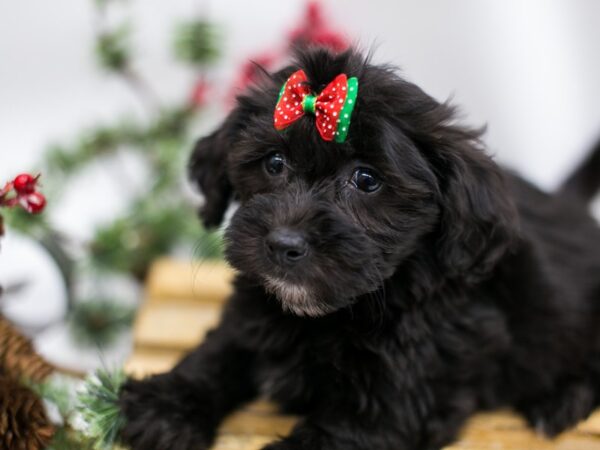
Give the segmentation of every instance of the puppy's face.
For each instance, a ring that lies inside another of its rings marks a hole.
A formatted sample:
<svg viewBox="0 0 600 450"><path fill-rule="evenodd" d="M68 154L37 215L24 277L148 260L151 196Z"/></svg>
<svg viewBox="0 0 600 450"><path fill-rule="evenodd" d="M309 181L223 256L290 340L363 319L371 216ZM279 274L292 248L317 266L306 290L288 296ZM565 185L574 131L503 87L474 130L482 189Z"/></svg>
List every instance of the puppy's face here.
<svg viewBox="0 0 600 450"><path fill-rule="evenodd" d="M358 136L346 145L321 141L308 118L305 124L295 124L281 134L271 126L261 126L270 118L266 110L267 117L250 118L246 134L235 143L229 156L230 178L234 190L239 194L240 206L233 217L226 233L227 253L230 262L241 271L257 276L280 301L284 308L300 315L322 315L345 306L358 296L376 290L384 280L392 275L399 262L414 251L421 237L430 231L436 222L439 212L427 183L410 174L394 157L383 131L374 129L367 133L371 139ZM416 157L406 141L405 159Z"/></svg>
<svg viewBox="0 0 600 450"><path fill-rule="evenodd" d="M209 224L221 221L229 196L235 196L240 202L226 232L226 253L229 261L239 270L260 280L268 291L275 295L285 310L301 316L321 316L349 305L362 295L374 292L401 267L425 251L429 252L444 215L442 187L435 167L412 136L414 125L402 119L411 115L410 110L427 107L433 110L441 106L410 84L401 81L386 69L370 66L354 54L336 57L323 52L304 55L300 62L308 75L314 92L318 92L341 71L359 78L359 93L347 141L341 144L322 140L315 127L313 116L305 116L280 133L273 127L273 113L279 88L293 68L283 71L244 97L221 129L199 143L192 160L191 172L208 197L203 216ZM436 132L432 124L422 123L425 133Z"/></svg>

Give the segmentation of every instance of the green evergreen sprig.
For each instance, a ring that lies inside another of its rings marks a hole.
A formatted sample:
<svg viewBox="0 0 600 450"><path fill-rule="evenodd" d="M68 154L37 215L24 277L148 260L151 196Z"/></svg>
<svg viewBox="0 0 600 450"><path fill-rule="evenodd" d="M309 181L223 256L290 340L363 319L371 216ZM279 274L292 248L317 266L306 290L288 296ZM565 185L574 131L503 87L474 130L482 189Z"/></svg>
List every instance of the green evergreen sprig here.
<svg viewBox="0 0 600 450"><path fill-rule="evenodd" d="M186 153L185 148L185 142L194 113L190 107L181 107L163 108L149 124L142 124L130 117L122 118L112 125L102 125L85 131L69 145L55 144L49 147L46 152L44 164L46 172L59 175L64 185L64 177L72 176L78 171L100 158L114 155L119 149L126 147L131 150L139 152L153 164L153 168L158 172L163 173L166 165L174 161L179 162ZM163 156L165 144L170 147L168 155Z"/></svg>
<svg viewBox="0 0 600 450"><path fill-rule="evenodd" d="M136 308L124 305L120 302L106 299L93 299L95 300L80 301L74 305L69 317L68 321L71 332L78 344L103 348L107 347L115 341L119 333L129 328L133 322L135 311Z"/></svg>
<svg viewBox="0 0 600 450"><path fill-rule="evenodd" d="M171 199L169 203L163 203L159 200L149 201L150 199L133 206L127 216L116 220L106 226L99 229L90 245L91 259L92 263L100 269L130 273L138 280L144 279L152 261L158 257L167 254L177 243L191 242L198 238L202 238L203 234L195 216L189 205L185 205L178 201ZM160 207L160 203L170 205Z"/></svg>
<svg viewBox="0 0 600 450"><path fill-rule="evenodd" d="M20 231L29 235L35 236L39 238L43 231L49 227L46 216L42 214L37 215L33 215L20 208L14 208L12 209L6 209L2 212L5 220L5 224L12 229Z"/></svg>
<svg viewBox="0 0 600 450"><path fill-rule="evenodd" d="M218 32L218 28L213 24L205 20L197 19L181 23L175 30L175 36L174 45L175 55L179 57L182 61L194 66L202 66L212 63L219 58L221 52L219 46L221 39Z"/></svg>
<svg viewBox="0 0 600 450"><path fill-rule="evenodd" d="M94 443L88 438L67 427L59 427L56 431L50 444L47 450L94 450Z"/></svg>
<svg viewBox="0 0 600 450"><path fill-rule="evenodd" d="M112 371L98 370L95 375L88 377L82 390L77 397L77 410L83 422L83 433L93 441L93 449L98 450L111 450L119 442L119 434L125 424L125 418L120 410L119 401L120 390L127 378L123 370Z"/></svg>
<svg viewBox="0 0 600 450"><path fill-rule="evenodd" d="M114 29L100 33L96 42L96 56L100 66L110 71L119 72L124 72L130 67L131 51L131 45L130 41L131 33L131 26L124 24Z"/></svg>

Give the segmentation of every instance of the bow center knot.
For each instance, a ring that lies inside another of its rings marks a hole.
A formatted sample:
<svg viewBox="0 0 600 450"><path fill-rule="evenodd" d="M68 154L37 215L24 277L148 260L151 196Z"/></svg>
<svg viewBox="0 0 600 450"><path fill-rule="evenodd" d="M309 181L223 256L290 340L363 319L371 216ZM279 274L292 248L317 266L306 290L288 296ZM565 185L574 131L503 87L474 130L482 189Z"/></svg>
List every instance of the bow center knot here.
<svg viewBox="0 0 600 450"><path fill-rule="evenodd" d="M304 112L307 113L314 114L316 109L316 104L317 96L312 94L307 94L304 98L302 102L302 107Z"/></svg>

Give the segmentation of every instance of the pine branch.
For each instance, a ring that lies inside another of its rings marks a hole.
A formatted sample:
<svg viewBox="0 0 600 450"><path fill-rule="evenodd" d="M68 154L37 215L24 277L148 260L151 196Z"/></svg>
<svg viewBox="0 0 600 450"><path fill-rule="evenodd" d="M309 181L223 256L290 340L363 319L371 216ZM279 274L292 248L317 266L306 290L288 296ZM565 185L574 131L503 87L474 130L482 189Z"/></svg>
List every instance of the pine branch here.
<svg viewBox="0 0 600 450"><path fill-rule="evenodd" d="M94 450L94 446L90 439L75 431L74 431L67 427L60 427L56 432L48 447L48 450Z"/></svg>
<svg viewBox="0 0 600 450"><path fill-rule="evenodd" d="M133 322L135 312L135 308L122 305L122 304L115 301L101 299L95 300L80 301L76 304L70 314L68 321L70 330L74 337L74 341L82 345L104 348L113 343L120 332L130 327Z"/></svg>
<svg viewBox="0 0 600 450"><path fill-rule="evenodd" d="M181 23L176 27L174 45L175 55L188 64L198 67L205 66L214 62L220 57L220 50L218 44L221 39L217 27L209 21L202 19L196 19Z"/></svg>
<svg viewBox="0 0 600 450"><path fill-rule="evenodd" d="M83 432L94 441L94 450L110 450L118 442L119 434L125 423L125 419L120 410L119 401L119 394L126 377L122 370L111 372L101 370L87 380L84 389L78 396L78 411L87 427Z"/></svg>
<svg viewBox="0 0 600 450"><path fill-rule="evenodd" d="M122 73L130 66L131 46L129 41L131 33L131 28L128 24L123 24L113 30L105 31L101 32L97 37L95 50L97 60L100 66L109 71L117 73Z"/></svg>
<svg viewBox="0 0 600 450"><path fill-rule="evenodd" d="M167 253L178 243L192 240L202 236L200 226L195 215L189 206L176 202L171 198L152 197L134 204L127 215L98 230L90 247L92 260L98 268L111 271L115 270L130 273L138 280L143 281L152 262L158 257Z"/></svg>

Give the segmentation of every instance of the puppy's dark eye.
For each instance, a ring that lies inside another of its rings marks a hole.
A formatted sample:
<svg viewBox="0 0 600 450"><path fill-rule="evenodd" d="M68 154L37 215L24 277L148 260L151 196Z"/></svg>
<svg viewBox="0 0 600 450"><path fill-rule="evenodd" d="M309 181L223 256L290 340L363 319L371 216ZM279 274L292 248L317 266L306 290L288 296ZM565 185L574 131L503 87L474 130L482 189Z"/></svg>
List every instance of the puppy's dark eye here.
<svg viewBox="0 0 600 450"><path fill-rule="evenodd" d="M370 193L374 192L380 188L381 182L378 177L374 170L367 168L356 168L352 175L351 180L352 185L358 189L365 192Z"/></svg>
<svg viewBox="0 0 600 450"><path fill-rule="evenodd" d="M272 153L265 158L264 163L265 169L267 173L273 176L281 174L285 168L285 160L284 156L280 153Z"/></svg>

